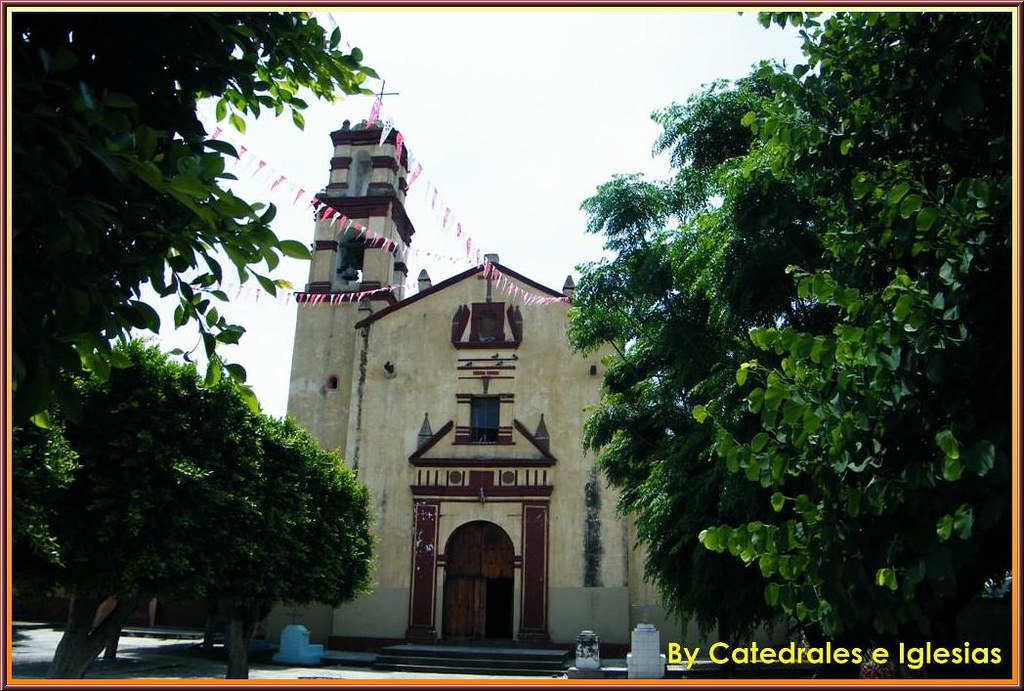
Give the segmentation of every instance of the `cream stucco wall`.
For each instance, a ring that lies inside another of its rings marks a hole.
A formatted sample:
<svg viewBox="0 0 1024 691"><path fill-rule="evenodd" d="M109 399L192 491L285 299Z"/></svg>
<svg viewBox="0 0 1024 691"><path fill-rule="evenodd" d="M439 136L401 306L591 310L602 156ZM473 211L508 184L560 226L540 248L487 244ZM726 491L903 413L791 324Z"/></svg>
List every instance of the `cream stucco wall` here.
<svg viewBox="0 0 1024 691"><path fill-rule="evenodd" d="M514 346L504 342L481 349L456 348L452 342L452 318L459 306L486 302L488 284L479 270L446 280L392 308L385 302L303 305L298 312L288 404L289 414L314 434L325 448L338 450L370 491L374 510L375 560L373 592L325 616L322 607L308 610L318 637L328 625L332 636L403 639L411 618L415 498L438 502L436 548L441 555L454 530L472 521L486 521L501 527L511 540L517 560L524 560L524 499L548 504L546 535L546 625L552 642L572 642L581 629L592 629L608 643L626 643L635 624L649 620L663 628L663 640L679 640L685 633L658 607L656 595L642 579L642 551L637 550L631 521L616 514L617 492L609 486L580 442L587 408L599 402L605 352L579 355L567 344L567 304L530 305L522 294L550 294L498 264L506 278L491 285L491 300L519 310L523 321L522 341ZM352 219L370 232L399 243L396 253L366 247L361 280L385 286L403 276L406 249L396 229L393 211L404 199L399 180L408 172L385 165L396 154L392 142L380 147L351 132L340 137L334 149L335 162L350 161L354 171L369 156L376 157L369 182L392 185L395 191L387 214ZM317 221L309 284L333 292L361 290L359 283L342 284L335 273L340 226L335 219ZM500 426L513 426L510 444L455 443L457 430L470 426L468 396L500 396ZM488 472L495 483L520 488L499 496L468 496L456 487L468 487L469 471ZM443 627L445 565L436 564L433 604L435 630L438 635ZM523 613L524 567L517 563L514 580L513 631L518 633ZM434 434L450 422L454 426L414 463L409 458L419 450L425 415ZM335 194L346 194L351 170L336 166L329 179ZM529 437L535 434L542 416L549 436L549 458ZM473 372L498 362L507 366L485 382ZM286 619L277 611L272 617L275 627ZM502 470L515 473L509 484L502 479ZM511 326L505 318L505 338L511 340ZM452 470L464 471L460 480L449 475ZM349 203L336 198L338 209Z"/></svg>
<svg viewBox="0 0 1024 691"><path fill-rule="evenodd" d="M586 356L574 353L566 341L567 304L529 305L492 285L493 300L519 309L523 317L523 338L518 347L497 346L486 350L456 349L451 342L452 315L459 306L486 301L486 283L478 272L435 290L356 329L355 323L370 315L353 304L305 307L300 314L289 412L329 445L344 443L344 456L370 490L374 505L376 546L375 594L342 608L335 617L335 635L356 635L351 622L365 621L367 607L391 614L373 618L374 636L401 638L405 633L411 576L413 522L411 485L437 480L445 486L447 470L409 464L426 414L435 433L448 422L468 426L468 405L458 403L456 393L483 395L483 382L458 369L466 360L499 357L515 366L510 379L490 379L487 395L511 394L514 400L501 404L501 426L517 421L533 434L543 414L556 464L546 468L515 468L516 483L551 485L548 533L548 628L553 640L572 640L582 628L599 629L609 642L627 641L631 623L630 574L631 545L628 522L615 514L616 493L595 470L593 456L584 451L581 441L587 407L598 403L603 372L600 353ZM520 501L456 501L441 499L437 544L441 550L454 530L469 521L487 520L504 528L520 557L523 543ZM499 457L540 458L543 454L515 429L512 445L455 444L453 431L425 456L494 458L496 463L473 468L490 471L508 467ZM349 390L323 394L316 386L332 371ZM444 568L437 567L437 629L442 625ZM517 569L515 615L518 628L521 572ZM514 280L511 285L537 295L537 286ZM584 587L589 553L591 580ZM397 593L405 594L402 607L394 598ZM506 319L505 332L510 339L512 330Z"/></svg>
<svg viewBox="0 0 1024 691"><path fill-rule="evenodd" d="M435 432L448 421L467 425L468 406L457 404L455 393L484 394L480 381L459 380L458 359L476 357L485 351L456 350L450 343L451 317L458 306L484 300L484 283L475 275L370 324L365 379L353 375L351 419L346 457L358 466L360 479L376 491L382 541L405 542L400 555L384 550L381 554L382 579L404 579L409 575L397 567L406 553L411 526L408 499L415 472L406 461L417 447L417 434L426 413ZM487 394L511 393L516 397L512 406L502 406L502 412L534 431L543 413L551 439L550 451L559 461L548 473L554 488L552 499L553 555L556 551L559 567L551 573L553 586L578 584L583 568L581 523L584 510L584 488L594 460L584 454L580 441L585 407L598 401L601 374L598 355L586 358L572 354L565 339L566 306L557 304L544 306L520 306L524 319L524 338L518 349L494 348L502 356L516 355L514 380L491 380ZM502 446L454 446L450 438L442 441L445 457L463 453L497 457L510 451ZM602 580L622 585L626 578L621 552L613 550L602 562ZM485 507L471 510L446 506L442 511L442 540L453 521L462 522L492 512ZM613 496L602 502L601 522L611 529L615 525ZM514 454L529 455L536 452L520 439ZM407 499L400 511L387 504L394 498ZM394 364L394 376L385 373L384 362ZM590 375L590 365L598 365L597 374ZM502 517L498 525L514 524Z"/></svg>

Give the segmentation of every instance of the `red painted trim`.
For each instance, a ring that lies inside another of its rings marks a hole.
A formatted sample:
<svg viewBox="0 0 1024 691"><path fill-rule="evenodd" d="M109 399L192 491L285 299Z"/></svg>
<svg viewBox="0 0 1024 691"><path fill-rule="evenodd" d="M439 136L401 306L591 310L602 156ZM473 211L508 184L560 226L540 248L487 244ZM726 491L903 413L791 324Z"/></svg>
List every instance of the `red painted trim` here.
<svg viewBox="0 0 1024 691"><path fill-rule="evenodd" d="M512 306L511 304L508 308L508 320L513 340L517 343L521 343L523 335L522 331L523 325L522 315L518 305Z"/></svg>
<svg viewBox="0 0 1024 691"><path fill-rule="evenodd" d="M357 145L364 144L379 144L380 136L382 128L378 127L369 127L371 128L353 129L341 129L331 132L330 137L334 145L345 144ZM389 138L385 141L392 141L393 134L389 134Z"/></svg>
<svg viewBox="0 0 1024 691"><path fill-rule="evenodd" d="M469 478L468 489L481 489L489 490L494 488L494 470L474 470L469 472Z"/></svg>
<svg viewBox="0 0 1024 691"><path fill-rule="evenodd" d="M416 231L405 209L403 202L396 198L394 203L391 208L391 217L395 224L400 236L407 246L412 244L412 237Z"/></svg>
<svg viewBox="0 0 1024 691"><path fill-rule="evenodd" d="M412 543L412 568L410 587L409 629L434 629L434 599L439 510L438 502L417 501L414 506L415 533Z"/></svg>
<svg viewBox="0 0 1024 691"><path fill-rule="evenodd" d="M456 435L453 444L458 445L492 446L497 445L513 445L512 432L512 426L499 426L498 428L496 441L490 442L485 442L473 441L471 437L472 428L469 426L460 426L456 426ZM465 401L459 401L461 404Z"/></svg>
<svg viewBox="0 0 1024 691"><path fill-rule="evenodd" d="M492 316L496 321L495 331L503 336L501 341L493 340L486 342L489 344L506 342L504 338L505 316L504 303L496 302L471 303L470 337L469 335L470 342L479 343L480 339L479 333L480 323L485 316ZM462 342L455 342L456 347L462 346Z"/></svg>
<svg viewBox="0 0 1024 691"><path fill-rule="evenodd" d="M486 503L521 505L525 499L521 497L500 497L487 495L486 499ZM442 497L445 504L452 503L465 503L480 504L479 493L473 497ZM528 501L535 502L546 499L542 497L530 497Z"/></svg>
<svg viewBox="0 0 1024 691"><path fill-rule="evenodd" d="M392 156L371 156L370 159L373 169L386 168L391 170L395 173L397 173L399 169L398 161Z"/></svg>
<svg viewBox="0 0 1024 691"><path fill-rule="evenodd" d="M531 445L544 456L545 459L550 459L553 465L556 459L551 455L549 451L545 450L538 441L519 420L512 420L515 427Z"/></svg>
<svg viewBox="0 0 1024 691"><path fill-rule="evenodd" d="M417 301L473 276L482 273L485 268L481 265L466 270L439 283L400 302L388 309L376 313L356 324L356 328L364 327L364 322L373 322ZM538 291L553 297L565 297L562 293L553 290L499 264L493 264L503 273L512 277ZM500 348L514 347L514 344L506 345L494 342L480 346L475 346L481 348ZM469 347L468 343L462 347Z"/></svg>
<svg viewBox="0 0 1024 691"><path fill-rule="evenodd" d="M497 268L500 272L515 279L520 282L524 283L538 291L545 293L552 297L566 297L560 292L547 287L527 277L500 264L496 263L492 265ZM483 267L479 267L479 271L483 272Z"/></svg>
<svg viewBox="0 0 1024 691"><path fill-rule="evenodd" d="M487 349L491 350L496 349L518 349L519 343L515 341L504 340L502 341L478 342L474 341L458 342L453 343L454 347L460 350L482 350Z"/></svg>
<svg viewBox="0 0 1024 691"><path fill-rule="evenodd" d="M514 441L501 443L475 444L469 441L469 426L455 426L453 421L449 421L441 428L421 447L407 458L411 465L418 467L427 466L441 468L476 467L482 466L546 468L556 464L557 460L549 451L545 451L536 439L520 421L513 419L513 426L543 456L539 459L500 457L492 458L479 456L466 458L446 457L424 458L424 455L454 429L455 433L453 444L486 447L515 446ZM505 427L501 430L508 430L511 428Z"/></svg>
<svg viewBox="0 0 1024 691"><path fill-rule="evenodd" d="M514 362L518 361L518 355L514 354L506 357L500 356L496 357L468 357L458 358L457 362L464 363L469 363L464 365L459 365L460 368L465 367L471 368L474 367L481 367L485 365L474 365L473 363L484 361L497 361L498 365L486 365L490 367L500 368L504 367L503 362L506 360Z"/></svg>
<svg viewBox="0 0 1024 691"><path fill-rule="evenodd" d="M545 468L553 466L557 461L553 458L533 459L527 458L489 458L479 457L467 458L445 457L443 458L424 458L410 459L411 466L420 467L455 468L483 467L514 468Z"/></svg>
<svg viewBox="0 0 1024 691"><path fill-rule="evenodd" d="M410 245L416 231L405 210L403 203L389 184L384 194L355 197L347 197L347 184L331 183L326 188L325 192L315 195L318 200L351 219L368 219L372 217L390 217L406 245Z"/></svg>
<svg viewBox="0 0 1024 691"><path fill-rule="evenodd" d="M484 489L486 500L490 500L492 496L498 498L530 498L551 497L553 486L539 486L519 485L517 486L495 486ZM480 487L458 486L437 486L409 485L414 497L436 497L453 498L458 497L479 499Z"/></svg>
<svg viewBox="0 0 1024 691"><path fill-rule="evenodd" d="M348 186L339 183L332 183L326 187L327 194L320 198L332 208L351 219L367 219L371 217L381 217L387 215L390 204L394 199L394 195L381 195L353 197L344 196Z"/></svg>
<svg viewBox="0 0 1024 691"><path fill-rule="evenodd" d="M523 504L522 527L523 540L522 555L523 559L520 634L547 636L547 583L548 549L548 505L537 505Z"/></svg>
<svg viewBox="0 0 1024 691"><path fill-rule="evenodd" d="M367 189L367 194L373 196L390 196L395 194L395 187L393 183L385 182L370 182Z"/></svg>
<svg viewBox="0 0 1024 691"><path fill-rule="evenodd" d="M450 420L444 425L423 445L416 450L408 459L411 462L418 459L435 445L446 435L453 429L454 423Z"/></svg>
<svg viewBox="0 0 1024 691"><path fill-rule="evenodd" d="M371 127L357 130L350 129L346 130L338 130L331 133L332 145L337 146L341 144L362 145L372 145L375 149L381 146L380 137L382 129L378 127ZM396 145L399 130L393 129L383 143ZM401 166L408 168L408 148L404 143L401 158Z"/></svg>

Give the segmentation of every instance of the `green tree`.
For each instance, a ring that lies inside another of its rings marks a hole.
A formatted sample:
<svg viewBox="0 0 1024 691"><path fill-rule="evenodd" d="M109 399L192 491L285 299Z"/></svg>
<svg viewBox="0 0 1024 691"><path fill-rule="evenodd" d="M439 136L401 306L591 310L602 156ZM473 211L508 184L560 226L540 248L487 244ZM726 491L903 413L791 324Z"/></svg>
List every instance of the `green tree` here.
<svg viewBox="0 0 1024 691"><path fill-rule="evenodd" d="M281 421L262 416L258 439L261 449L259 480L243 492L249 511L243 520L230 516L232 541L208 546L218 555L212 578L204 589L204 597L229 617L227 678L248 678L248 648L256 625L276 603L307 604L317 602L337 606L369 588L369 565L373 556L368 492L342 464L337 455L323 450L308 432L289 419Z"/></svg>
<svg viewBox="0 0 1024 691"><path fill-rule="evenodd" d="M735 642L772 616L759 574L728 557L702 548L697 535L712 522L770 518L766 491L730 474L714 455L714 431L697 423L692 414L694 403L716 395L735 406L741 397L732 372L754 349L743 336L749 327L811 318L814 310L795 309L793 288L770 277L773 270L780 273L793 256L812 257L816 244L794 220L802 214L784 187L762 180L745 180L737 171L754 138L739 120L770 95L764 80L746 79L734 84L714 83L684 104L676 104L653 115L664 131L655 144L655 152L669 151L677 174L665 182L649 182L637 176L620 176L603 185L582 206L589 216L589 232L603 233L615 259L583 267L571 314L570 338L575 346L588 351L610 342L617 350L605 376L603 400L585 426L585 444L599 451L598 461L612 482L622 488L619 509L636 517L639 538L647 547L646 575L658 585L664 602L682 619L694 618L705 632L717 625L719 638ZM753 222L770 214L769 226ZM725 205L714 202L727 194L731 196Z"/></svg>
<svg viewBox="0 0 1024 691"><path fill-rule="evenodd" d="M693 540L745 570L746 596L756 592L779 613L793 616L811 635L866 645L919 640L955 644L954 617L988 579L1009 569L1011 531L1010 462L1011 322L1010 15L997 13L836 13L820 25L813 14L762 14L762 23L799 24L807 62L790 69L764 64L727 99L710 92L668 110L658 149L675 148L676 180L657 185L632 177L614 179L583 205L591 213L591 230L606 233L615 260L586 268L577 289L572 325L573 343L589 348L604 340L617 345L620 354L607 373L605 398L587 425L588 444L602 446L601 459L652 550L647 570L679 612L713 617L712 583L694 581Z"/></svg>
<svg viewBox="0 0 1024 691"><path fill-rule="evenodd" d="M48 675L57 678L78 678L118 631L139 600L154 597L199 599L218 603L231 619L228 675L234 678L247 676L247 649L255 623L275 601L340 603L367 585L371 543L367 493L337 456L320 450L308 434L290 422L281 422L251 411L232 379L205 388L193 367L170 363L155 349L133 342L114 351L131 365L113 370L107 378L92 377L78 381L82 404L81 418L46 431L30 425L15 429L15 443L27 458L14 470L14 495L26 497L27 514L15 512L14 577L18 593L60 590L73 597L69 620ZM117 598L117 608L95 628L92 620L99 604L111 595ZM32 478L55 473L67 478L62 491L53 493ZM54 457L67 458L55 467Z"/></svg>
<svg viewBox="0 0 1024 691"><path fill-rule="evenodd" d="M243 115L288 111L297 127L303 127L304 91L322 99L368 91L361 85L375 73L361 64L361 51L341 52L339 31L328 35L306 13L141 13L35 12L19 10L12 14L11 176L12 180L12 384L15 421L44 414L56 394L66 415L76 415L77 403L60 372L90 371L100 376L123 363L111 353L111 344L134 328L158 331L157 312L140 300L140 287L148 282L161 295L178 297L175 324L195 323L210 359L209 379L219 377L224 363L214 355L217 343L235 343L245 330L227 322L214 305L228 298L217 286L225 278L222 253L243 282L252 275L271 294L279 284L256 268L262 263L272 272L282 255L308 257L303 243L278 239L269 227L276 210L243 200L225 188L225 156L238 156L230 144L210 138L196 116L198 100L215 97L217 117L244 131ZM231 376L244 381L244 371L237 365L227 368Z"/></svg>
<svg viewBox="0 0 1024 691"><path fill-rule="evenodd" d="M764 524L723 526L703 533L706 546L740 543L742 560L759 563L768 580L765 597L786 612L817 625L826 636L890 642L896 639L956 643L955 616L989 579L1009 570L1011 549L1011 236L1010 15L998 13L838 13L820 25L813 16L776 14L761 19L801 26L807 63L770 77L776 98L743 118L759 135L761 156L749 162L788 184L814 210L813 223L824 250L819 268L793 262L799 301L829 307L836 322L827 329L769 326L749 334L762 353L742 365L738 376L747 382L747 405L760 422L756 433L740 432L726 422L717 425L718 452L732 464L768 481L777 518Z"/></svg>

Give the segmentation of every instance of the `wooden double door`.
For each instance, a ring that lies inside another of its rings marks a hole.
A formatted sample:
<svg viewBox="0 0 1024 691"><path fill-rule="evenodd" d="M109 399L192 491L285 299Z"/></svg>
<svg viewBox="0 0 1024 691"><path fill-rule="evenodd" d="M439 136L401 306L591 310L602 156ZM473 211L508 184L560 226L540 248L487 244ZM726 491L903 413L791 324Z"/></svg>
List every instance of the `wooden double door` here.
<svg viewBox="0 0 1024 691"><path fill-rule="evenodd" d="M513 629L514 573L514 547L506 532L492 522L474 521L461 526L450 536L445 549L445 576L443 600L442 635L448 639L511 639Z"/></svg>

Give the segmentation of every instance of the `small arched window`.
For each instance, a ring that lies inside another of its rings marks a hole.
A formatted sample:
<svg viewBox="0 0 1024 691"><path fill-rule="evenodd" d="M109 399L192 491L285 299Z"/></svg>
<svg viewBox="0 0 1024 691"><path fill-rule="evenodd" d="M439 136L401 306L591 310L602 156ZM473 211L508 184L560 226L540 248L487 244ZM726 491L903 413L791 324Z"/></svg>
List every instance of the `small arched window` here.
<svg viewBox="0 0 1024 691"><path fill-rule="evenodd" d="M332 374L327 377L325 387L326 391L331 392L337 392L339 385L339 378L337 374Z"/></svg>
<svg viewBox="0 0 1024 691"><path fill-rule="evenodd" d="M355 153L350 166L348 177L348 183L347 196L352 197L359 197L367 195L370 182L372 177L373 169L372 163L368 153L364 151L360 151Z"/></svg>

